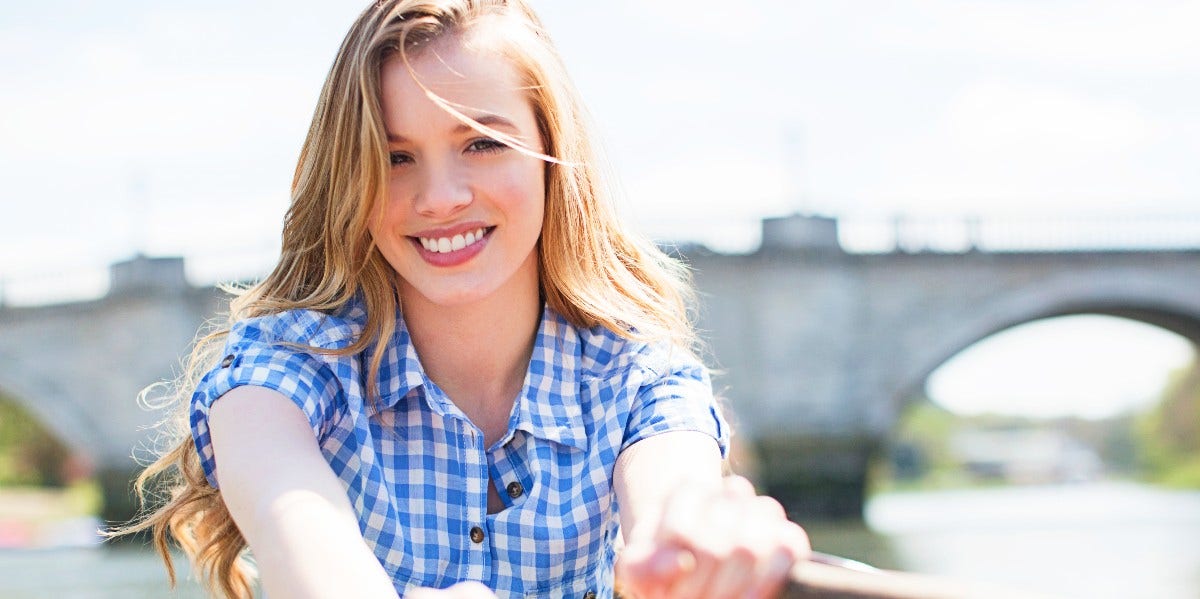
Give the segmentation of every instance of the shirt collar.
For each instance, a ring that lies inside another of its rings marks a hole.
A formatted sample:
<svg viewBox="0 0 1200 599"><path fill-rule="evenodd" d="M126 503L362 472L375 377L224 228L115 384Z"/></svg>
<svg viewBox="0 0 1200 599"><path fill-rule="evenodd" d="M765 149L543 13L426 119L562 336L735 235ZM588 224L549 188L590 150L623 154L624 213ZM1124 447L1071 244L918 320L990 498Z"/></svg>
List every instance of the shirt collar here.
<svg viewBox="0 0 1200 599"><path fill-rule="evenodd" d="M396 329L393 335L393 341L387 347L378 373L377 388L380 395L381 409L388 409L393 407L414 389L423 386L427 380L423 367L417 355L408 330L399 308L397 305L396 318Z"/></svg>
<svg viewBox="0 0 1200 599"><path fill-rule="evenodd" d="M574 326L547 305L543 310L521 393L516 399L506 435L499 441L499 445L507 443L518 429L534 436L583 450L588 446L580 402L579 373L582 351L581 339ZM428 382L403 318L398 310L396 332L384 355L379 374L378 387L381 394L381 409L391 408L418 387L424 387ZM421 394L430 410L446 413L427 389Z"/></svg>
<svg viewBox="0 0 1200 599"><path fill-rule="evenodd" d="M579 370L581 362L582 344L577 329L547 305L543 312L521 394L517 398L506 436L499 443L506 444L516 430L522 430L533 436L583 450L588 448L587 436L583 421Z"/></svg>

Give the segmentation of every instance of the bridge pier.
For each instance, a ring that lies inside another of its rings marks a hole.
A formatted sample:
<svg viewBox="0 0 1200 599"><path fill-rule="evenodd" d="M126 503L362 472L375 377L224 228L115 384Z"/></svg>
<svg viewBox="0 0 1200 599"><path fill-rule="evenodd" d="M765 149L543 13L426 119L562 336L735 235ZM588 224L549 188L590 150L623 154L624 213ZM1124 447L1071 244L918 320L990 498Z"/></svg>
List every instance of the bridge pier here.
<svg viewBox="0 0 1200 599"><path fill-rule="evenodd" d="M134 488L134 482L140 471L131 467L105 467L97 470L95 476L101 491L102 501L99 517L106 526L112 526L130 522L138 514L139 506Z"/></svg>
<svg viewBox="0 0 1200 599"><path fill-rule="evenodd" d="M792 519L797 521L839 519L862 519L865 504L868 468L871 459L880 446L879 440L868 435L842 437L777 436L762 438L757 441L759 457L759 480L765 492L780 501Z"/></svg>

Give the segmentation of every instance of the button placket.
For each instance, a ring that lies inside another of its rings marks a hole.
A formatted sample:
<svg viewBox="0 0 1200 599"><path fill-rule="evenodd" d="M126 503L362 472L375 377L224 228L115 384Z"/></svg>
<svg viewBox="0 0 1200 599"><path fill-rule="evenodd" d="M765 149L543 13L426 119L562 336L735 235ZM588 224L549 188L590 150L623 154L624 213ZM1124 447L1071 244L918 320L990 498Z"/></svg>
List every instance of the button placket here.
<svg viewBox="0 0 1200 599"><path fill-rule="evenodd" d="M490 552L488 546L490 542L486 526L488 478L487 474L487 460L483 450L483 435L468 420L458 420L464 442L464 471L466 487L469 498L465 513L468 522L474 523L467 532L467 537L470 541L469 563L466 576L476 579L485 579L487 574Z"/></svg>

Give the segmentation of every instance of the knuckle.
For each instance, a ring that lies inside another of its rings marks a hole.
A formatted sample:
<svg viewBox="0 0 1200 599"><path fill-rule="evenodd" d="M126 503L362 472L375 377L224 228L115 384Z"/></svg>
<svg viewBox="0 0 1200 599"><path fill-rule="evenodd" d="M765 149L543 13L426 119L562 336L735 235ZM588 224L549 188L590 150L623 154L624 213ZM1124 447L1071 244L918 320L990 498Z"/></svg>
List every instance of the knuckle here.
<svg viewBox="0 0 1200 599"><path fill-rule="evenodd" d="M773 497L765 495L761 495L754 498L756 509L761 513L773 517L777 517L781 519L785 519L785 511L782 505Z"/></svg>
<svg viewBox="0 0 1200 599"><path fill-rule="evenodd" d="M736 496L753 496L755 492L754 488L750 481L744 477L735 474L724 478L724 488L727 493Z"/></svg>
<svg viewBox="0 0 1200 599"><path fill-rule="evenodd" d="M750 563L756 560L758 554L753 547L745 543L740 543L728 548L726 559L732 562L741 564L746 563Z"/></svg>

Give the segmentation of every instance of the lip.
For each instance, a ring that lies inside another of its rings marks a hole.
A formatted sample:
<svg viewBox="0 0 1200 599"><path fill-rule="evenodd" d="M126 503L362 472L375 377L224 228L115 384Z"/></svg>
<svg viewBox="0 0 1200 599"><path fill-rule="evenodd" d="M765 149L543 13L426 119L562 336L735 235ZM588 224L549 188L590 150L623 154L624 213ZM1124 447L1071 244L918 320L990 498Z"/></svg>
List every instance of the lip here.
<svg viewBox="0 0 1200 599"><path fill-rule="evenodd" d="M427 263L436 267L447 268L457 266L467 262L477 256L488 244L496 226L488 226L481 223L463 223L451 227L430 229L424 230L415 235L409 236L409 240L420 257ZM424 248L420 242L419 237L435 238L451 237L480 229L484 229L484 236L473 244L462 249L449 252L432 252Z"/></svg>

